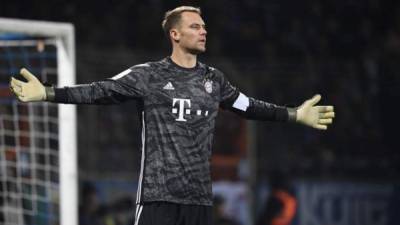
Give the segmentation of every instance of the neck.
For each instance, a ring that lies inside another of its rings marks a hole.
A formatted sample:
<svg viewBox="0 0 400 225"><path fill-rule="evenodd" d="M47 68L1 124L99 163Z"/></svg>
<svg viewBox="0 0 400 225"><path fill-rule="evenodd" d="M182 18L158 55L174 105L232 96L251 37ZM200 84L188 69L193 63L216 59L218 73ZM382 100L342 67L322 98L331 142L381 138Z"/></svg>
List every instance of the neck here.
<svg viewBox="0 0 400 225"><path fill-rule="evenodd" d="M171 60L178 65L185 68L192 68L196 66L197 60L197 56L196 54L192 54L182 50L183 49L174 48L172 53L171 56Z"/></svg>

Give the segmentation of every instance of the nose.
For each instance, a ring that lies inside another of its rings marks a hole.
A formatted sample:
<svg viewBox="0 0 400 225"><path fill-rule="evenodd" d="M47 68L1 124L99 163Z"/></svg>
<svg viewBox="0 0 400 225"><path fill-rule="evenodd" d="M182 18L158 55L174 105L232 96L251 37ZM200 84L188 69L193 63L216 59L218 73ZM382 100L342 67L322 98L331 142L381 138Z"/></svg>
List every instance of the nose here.
<svg viewBox="0 0 400 225"><path fill-rule="evenodd" d="M204 28L201 28L200 34L205 36L207 34L207 30L203 27Z"/></svg>

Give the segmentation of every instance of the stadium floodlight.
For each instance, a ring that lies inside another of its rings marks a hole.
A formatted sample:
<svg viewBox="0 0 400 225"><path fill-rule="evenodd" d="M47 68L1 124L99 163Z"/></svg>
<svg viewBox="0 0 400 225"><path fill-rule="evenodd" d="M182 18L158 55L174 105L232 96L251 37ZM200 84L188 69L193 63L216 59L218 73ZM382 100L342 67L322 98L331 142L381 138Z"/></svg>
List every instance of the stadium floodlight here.
<svg viewBox="0 0 400 225"><path fill-rule="evenodd" d="M17 101L8 90L8 82L11 76L17 76L21 67L25 67L35 73L39 79L61 86L71 85L75 83L75 55L74 28L72 24L64 23L0 18L0 161L0 224L37 225L48 224L74 225L78 224L77 179L76 107L72 105L59 105L47 102L35 103L22 103Z"/></svg>

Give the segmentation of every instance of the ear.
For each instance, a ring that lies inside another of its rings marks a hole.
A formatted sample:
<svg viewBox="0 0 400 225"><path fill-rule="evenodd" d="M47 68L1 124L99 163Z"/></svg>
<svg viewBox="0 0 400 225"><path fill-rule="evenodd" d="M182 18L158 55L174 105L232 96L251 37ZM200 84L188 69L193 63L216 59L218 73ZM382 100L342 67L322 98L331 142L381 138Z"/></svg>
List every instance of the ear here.
<svg viewBox="0 0 400 225"><path fill-rule="evenodd" d="M169 33L170 33L171 40L176 41L174 42L179 42L180 36L180 34L178 30L176 29L171 29Z"/></svg>

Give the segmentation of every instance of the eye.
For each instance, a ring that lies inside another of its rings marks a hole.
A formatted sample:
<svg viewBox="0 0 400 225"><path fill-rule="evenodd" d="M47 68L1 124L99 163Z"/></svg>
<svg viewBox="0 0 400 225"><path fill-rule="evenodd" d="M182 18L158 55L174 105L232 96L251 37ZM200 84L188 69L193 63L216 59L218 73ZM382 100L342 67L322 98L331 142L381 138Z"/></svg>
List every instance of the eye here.
<svg viewBox="0 0 400 225"><path fill-rule="evenodd" d="M201 27L201 25L199 24L193 24L189 27L195 29L200 29Z"/></svg>

